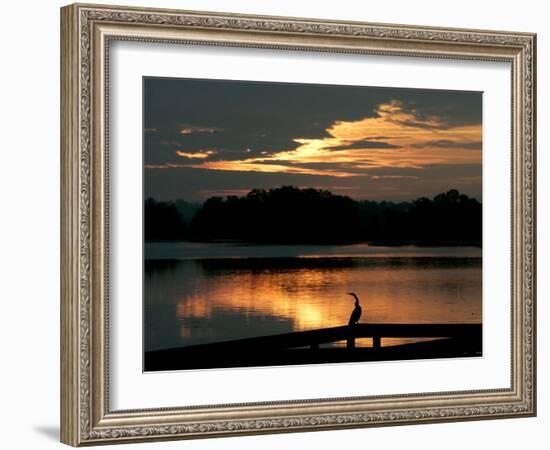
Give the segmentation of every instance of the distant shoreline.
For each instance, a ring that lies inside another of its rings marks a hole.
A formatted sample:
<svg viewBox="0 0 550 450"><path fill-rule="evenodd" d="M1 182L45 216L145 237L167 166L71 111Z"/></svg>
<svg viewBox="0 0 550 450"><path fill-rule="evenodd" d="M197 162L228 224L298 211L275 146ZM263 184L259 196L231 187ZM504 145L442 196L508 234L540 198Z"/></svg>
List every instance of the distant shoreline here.
<svg viewBox="0 0 550 450"><path fill-rule="evenodd" d="M340 246L344 246L365 244L372 247L403 247L407 246L420 247L473 247L482 248L482 241L397 241L393 240L385 241L332 241L316 242L312 241L308 242L284 241L250 241L230 239L191 240L177 239L157 239L155 240L144 240L145 243L193 243L216 244L260 245L277 246L291 245L304 246L317 246L321 245Z"/></svg>
<svg viewBox="0 0 550 450"><path fill-rule="evenodd" d="M144 202L144 238L148 241L239 242L261 245L347 245L359 243L390 246L414 245L421 246L451 246L470 245L481 247L482 235L482 204L454 189L438 194L432 199L423 197L413 201L400 203L361 201L319 189L283 186L267 190L253 189L245 196L211 197L201 205L193 205L183 200L169 203L149 198Z"/></svg>

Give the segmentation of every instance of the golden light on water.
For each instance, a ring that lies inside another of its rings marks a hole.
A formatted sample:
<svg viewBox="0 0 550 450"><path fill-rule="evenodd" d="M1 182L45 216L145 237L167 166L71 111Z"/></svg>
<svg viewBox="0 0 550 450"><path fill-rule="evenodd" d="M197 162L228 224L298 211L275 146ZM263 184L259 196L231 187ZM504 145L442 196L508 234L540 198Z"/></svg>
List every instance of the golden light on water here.
<svg viewBox="0 0 550 450"><path fill-rule="evenodd" d="M412 269L378 268L369 271L357 270L326 270L302 268L298 270L234 272L218 278L211 278L207 287L203 286L176 301L176 316L184 330L188 321L196 319L213 323L217 314L234 313L263 324L263 318L290 323L293 331L299 331L347 325L354 303L353 298L345 293L355 290L360 297L363 313L359 323L481 323L481 283L464 282L464 273L459 269L447 269L420 271ZM393 345L411 341L406 339L383 339L383 345ZM371 339L361 339L358 345L371 345ZM277 334L266 328L263 335ZM181 331L182 337L187 336L188 331ZM244 336L234 335L233 340ZM425 284L430 279L430 285Z"/></svg>

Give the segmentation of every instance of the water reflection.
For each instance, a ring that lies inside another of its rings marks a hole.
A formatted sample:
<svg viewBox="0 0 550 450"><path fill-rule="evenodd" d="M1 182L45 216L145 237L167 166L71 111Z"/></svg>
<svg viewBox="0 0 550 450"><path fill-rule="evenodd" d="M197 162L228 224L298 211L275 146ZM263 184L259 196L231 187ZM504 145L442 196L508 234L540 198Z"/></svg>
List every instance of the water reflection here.
<svg viewBox="0 0 550 450"><path fill-rule="evenodd" d="M363 313L360 322L399 323L481 323L481 257L439 257L412 256L408 253L405 257L362 256L299 258L269 258L189 259L183 260L165 259L145 260L145 351L256 336L345 325L354 306L353 299L345 292L355 292L360 296ZM370 340L366 339L358 345L370 345ZM388 340L384 345L397 342Z"/></svg>

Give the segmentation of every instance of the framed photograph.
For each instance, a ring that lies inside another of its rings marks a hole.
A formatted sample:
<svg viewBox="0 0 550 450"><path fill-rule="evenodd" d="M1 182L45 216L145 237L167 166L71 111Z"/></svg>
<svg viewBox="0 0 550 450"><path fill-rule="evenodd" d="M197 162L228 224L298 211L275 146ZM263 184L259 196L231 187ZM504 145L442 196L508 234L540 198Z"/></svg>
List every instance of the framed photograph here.
<svg viewBox="0 0 550 450"><path fill-rule="evenodd" d="M74 446L100 444L528 416L536 415L535 288L535 77L536 35L529 33L455 29L75 4L61 9L62 318L61 341L61 441Z"/></svg>

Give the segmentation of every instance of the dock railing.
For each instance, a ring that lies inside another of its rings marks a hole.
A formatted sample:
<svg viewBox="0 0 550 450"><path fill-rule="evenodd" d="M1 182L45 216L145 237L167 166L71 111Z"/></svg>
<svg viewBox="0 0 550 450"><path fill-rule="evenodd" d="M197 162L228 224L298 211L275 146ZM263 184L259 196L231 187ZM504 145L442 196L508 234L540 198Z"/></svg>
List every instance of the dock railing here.
<svg viewBox="0 0 550 450"><path fill-rule="evenodd" d="M338 362L387 360L463 356L480 356L482 343L482 324L389 324L359 323L359 324L248 338L145 352L144 364L145 370L170 370L181 369L298 364L326 362ZM421 342L383 347L383 338L431 338L431 342ZM372 338L373 347L356 346L356 339ZM346 341L346 347L337 347L321 348L320 345Z"/></svg>
<svg viewBox="0 0 550 450"><path fill-rule="evenodd" d="M381 348L382 338L437 338L476 339L481 336L482 329L481 324L393 324L381 323L375 324L359 323L353 325L311 330L264 336L184 347L181 349L194 350L219 350L225 348L229 349L250 350L254 349L264 351L307 347L318 349L320 345L342 341L347 341L347 346L353 348L355 344L355 340L359 338L373 338L373 348Z"/></svg>

